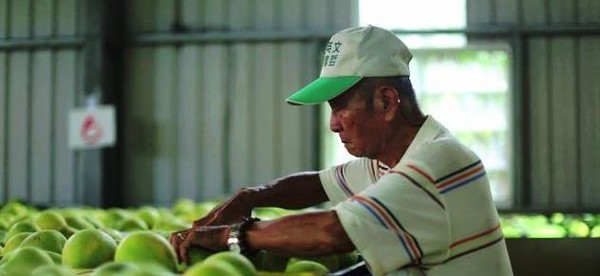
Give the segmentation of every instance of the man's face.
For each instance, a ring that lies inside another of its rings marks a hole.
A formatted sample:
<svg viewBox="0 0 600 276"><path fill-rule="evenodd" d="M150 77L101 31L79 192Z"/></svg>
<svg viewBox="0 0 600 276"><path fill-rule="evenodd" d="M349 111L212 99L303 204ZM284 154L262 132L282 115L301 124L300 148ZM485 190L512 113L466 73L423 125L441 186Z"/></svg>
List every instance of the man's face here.
<svg viewBox="0 0 600 276"><path fill-rule="evenodd" d="M329 101L331 109L330 128L333 132L337 133L348 152L354 156L359 157L377 158L381 147L382 116L378 116L378 110L372 106L368 107L371 104L358 93L352 89L343 93L339 96Z"/></svg>

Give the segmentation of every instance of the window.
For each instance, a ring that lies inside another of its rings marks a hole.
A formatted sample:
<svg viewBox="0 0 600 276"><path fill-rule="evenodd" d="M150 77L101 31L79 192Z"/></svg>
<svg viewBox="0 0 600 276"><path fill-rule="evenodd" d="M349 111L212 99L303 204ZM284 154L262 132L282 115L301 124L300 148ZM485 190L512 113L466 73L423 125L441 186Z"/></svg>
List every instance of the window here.
<svg viewBox="0 0 600 276"><path fill-rule="evenodd" d="M413 34L399 36L412 50L414 56L410 65L412 82L422 109L425 114L430 114L443 124L460 140L472 149L481 157L490 178L494 199L499 208L507 208L512 205L513 195L512 181L510 111L510 52L505 45L467 45L464 35L432 34L424 35ZM433 0L421 1L404 1L362 0L360 6L361 25L371 24L392 29L412 30L425 29L465 28L465 7L464 0L438 1ZM352 159L338 139L328 128L330 110L327 105L323 105L322 167L327 167L345 162ZM443 10L445 14L437 14L429 9L435 2L436 7L441 4L446 6L435 10ZM410 10L410 13L399 12L403 9Z"/></svg>

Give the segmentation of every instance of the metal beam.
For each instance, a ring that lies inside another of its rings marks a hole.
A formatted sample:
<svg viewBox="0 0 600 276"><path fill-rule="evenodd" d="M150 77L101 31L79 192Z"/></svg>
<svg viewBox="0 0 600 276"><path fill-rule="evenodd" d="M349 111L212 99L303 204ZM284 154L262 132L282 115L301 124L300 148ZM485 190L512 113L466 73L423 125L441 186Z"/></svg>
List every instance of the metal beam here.
<svg viewBox="0 0 600 276"><path fill-rule="evenodd" d="M250 43L263 42L292 41L317 40L325 40L338 30L296 30L274 31L241 31L211 30L205 31L169 33L148 33L135 35L131 36L128 42L128 46L140 46L174 44L192 44L227 43L246 42ZM446 34L464 34L474 38L528 36L565 36L600 35L600 24L592 24L579 25L571 24L564 24L549 26L486 26L470 27L466 29L438 29L416 30L408 30L392 29L393 32L400 35L423 35Z"/></svg>
<svg viewBox="0 0 600 276"><path fill-rule="evenodd" d="M238 31L232 32L218 31L179 33L162 33L142 34L132 37L128 44L132 46L170 44L207 43L259 42L317 40L328 39L336 30L293 30L291 31L256 31L242 32ZM467 29L443 29L409 30L395 29L391 31L401 35L465 34L473 37L498 37L519 35L524 36L563 36L600 35L600 24L587 24L582 25L530 26L526 27L508 26L471 27ZM50 38L12 39L0 39L0 50L26 50L44 48L79 48L83 46L85 39L77 37L48 37Z"/></svg>
<svg viewBox="0 0 600 276"><path fill-rule="evenodd" d="M600 24L594 23L589 24L566 24L544 25L521 26L501 25L491 25L487 26L483 25L477 26L471 26L465 29L436 29L414 30L406 30L394 29L392 31L398 34L420 34L424 35L433 34L463 34L471 36L492 37L504 37L527 36L571 36L594 35L600 35Z"/></svg>
<svg viewBox="0 0 600 276"><path fill-rule="evenodd" d="M301 41L308 40L322 40L328 38L338 30L300 30L278 31L235 31L231 32L220 30L216 31L210 31L178 33L154 33L134 35L129 40L129 46L157 45L166 44L191 44L251 42ZM403 35L463 34L474 37L512 37L516 35L525 36L567 36L600 35L600 24L595 23L586 25L566 24L559 24L551 26L488 26L470 27L466 29L434 29L412 30L392 29L395 34ZM85 39L78 37L46 37L42 38L30 38L0 39L0 50L26 50L44 48L79 48L83 46Z"/></svg>
<svg viewBox="0 0 600 276"><path fill-rule="evenodd" d="M45 37L43 38L30 38L0 39L0 51L19 50L28 50L46 48L81 48L84 43L84 39L77 37Z"/></svg>
<svg viewBox="0 0 600 276"><path fill-rule="evenodd" d="M140 46L170 44L189 44L224 43L247 42L265 42L288 41L319 40L328 38L337 30L324 30L320 31L302 30L294 30L290 31L235 31L231 32L227 31L190 32L182 33L160 33L140 34L131 37L128 44L131 46Z"/></svg>

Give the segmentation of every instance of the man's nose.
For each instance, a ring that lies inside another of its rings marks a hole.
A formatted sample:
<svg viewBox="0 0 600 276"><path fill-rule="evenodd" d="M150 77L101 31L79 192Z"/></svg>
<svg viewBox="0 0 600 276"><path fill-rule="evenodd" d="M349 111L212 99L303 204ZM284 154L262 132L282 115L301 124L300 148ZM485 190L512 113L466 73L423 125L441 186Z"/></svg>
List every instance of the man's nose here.
<svg viewBox="0 0 600 276"><path fill-rule="evenodd" d="M333 112L330 116L330 130L333 132L337 133L341 131L341 126L340 121L334 113Z"/></svg>

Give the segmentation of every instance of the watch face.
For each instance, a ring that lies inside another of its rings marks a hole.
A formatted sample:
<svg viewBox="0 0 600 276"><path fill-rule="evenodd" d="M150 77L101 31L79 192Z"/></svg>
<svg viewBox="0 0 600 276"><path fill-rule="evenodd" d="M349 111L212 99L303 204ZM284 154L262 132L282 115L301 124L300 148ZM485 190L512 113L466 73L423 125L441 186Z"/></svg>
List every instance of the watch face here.
<svg viewBox="0 0 600 276"><path fill-rule="evenodd" d="M229 248L230 251L237 253L241 253L241 248L239 244L239 239L234 237L231 237L227 239L227 244Z"/></svg>

